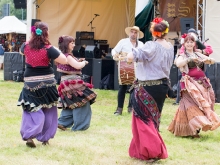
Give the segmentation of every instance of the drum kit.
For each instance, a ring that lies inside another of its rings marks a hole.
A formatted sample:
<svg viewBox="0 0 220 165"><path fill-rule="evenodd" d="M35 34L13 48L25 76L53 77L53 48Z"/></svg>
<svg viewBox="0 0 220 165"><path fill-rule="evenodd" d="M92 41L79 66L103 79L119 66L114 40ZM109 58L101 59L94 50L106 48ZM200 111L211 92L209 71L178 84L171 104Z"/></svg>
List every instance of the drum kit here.
<svg viewBox="0 0 220 165"><path fill-rule="evenodd" d="M115 54L113 59L116 61L118 61L118 74L119 84L122 85L132 85L135 80L135 66L134 62L130 63L127 63L126 59L127 57L127 53L122 52L118 54Z"/></svg>

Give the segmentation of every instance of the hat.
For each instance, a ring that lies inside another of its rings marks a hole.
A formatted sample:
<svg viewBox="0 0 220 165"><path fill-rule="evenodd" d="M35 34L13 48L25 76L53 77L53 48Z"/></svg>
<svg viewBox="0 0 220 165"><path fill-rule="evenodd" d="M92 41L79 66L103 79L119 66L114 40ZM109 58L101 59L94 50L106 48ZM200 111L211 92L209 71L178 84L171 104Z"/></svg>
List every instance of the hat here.
<svg viewBox="0 0 220 165"><path fill-rule="evenodd" d="M137 30L135 31L139 32L139 38L143 38L144 37L144 33L141 31L140 31L139 27L135 26L131 27L129 27L125 28L125 33L129 36L131 30Z"/></svg>
<svg viewBox="0 0 220 165"><path fill-rule="evenodd" d="M195 29L191 28L188 30L188 33L194 33L194 34L198 35L197 31Z"/></svg>

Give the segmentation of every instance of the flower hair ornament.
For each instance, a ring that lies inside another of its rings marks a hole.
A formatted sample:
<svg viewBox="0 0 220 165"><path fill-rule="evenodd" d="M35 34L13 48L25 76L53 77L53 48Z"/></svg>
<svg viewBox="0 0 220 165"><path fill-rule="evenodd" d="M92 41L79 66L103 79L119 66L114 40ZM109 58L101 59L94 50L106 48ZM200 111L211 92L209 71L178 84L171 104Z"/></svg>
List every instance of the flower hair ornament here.
<svg viewBox="0 0 220 165"><path fill-rule="evenodd" d="M36 32L36 27L34 26L31 27L31 32L34 33Z"/></svg>
<svg viewBox="0 0 220 165"><path fill-rule="evenodd" d="M153 22L157 24L163 21L163 19L161 18L154 18Z"/></svg>
<svg viewBox="0 0 220 165"><path fill-rule="evenodd" d="M153 36L155 37L159 36L157 37L160 37L166 33L170 32L169 31L169 23L161 18L154 18L154 21L153 19L152 24L150 30L151 31ZM154 31L154 26L157 24L161 23L161 22L165 24L166 24L167 28L162 32Z"/></svg>
<svg viewBox="0 0 220 165"><path fill-rule="evenodd" d="M42 30L38 28L37 28L35 33L39 36L42 35Z"/></svg>
<svg viewBox="0 0 220 165"><path fill-rule="evenodd" d="M182 36L181 34L181 39L180 43L183 44L184 43L184 39L188 36L187 35L185 32Z"/></svg>
<svg viewBox="0 0 220 165"><path fill-rule="evenodd" d="M59 37L59 41L57 42L62 43L63 41L63 37L61 37L63 36Z"/></svg>

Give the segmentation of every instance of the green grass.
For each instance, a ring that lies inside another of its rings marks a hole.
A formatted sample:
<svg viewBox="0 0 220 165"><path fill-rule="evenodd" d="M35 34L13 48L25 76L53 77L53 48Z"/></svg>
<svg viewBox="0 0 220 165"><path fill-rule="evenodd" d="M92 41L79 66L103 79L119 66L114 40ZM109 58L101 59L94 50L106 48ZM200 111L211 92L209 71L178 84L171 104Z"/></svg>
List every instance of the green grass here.
<svg viewBox="0 0 220 165"><path fill-rule="evenodd" d="M128 150L130 142L132 136L131 131L131 116L124 107L123 116L114 116L113 113L116 108L117 91L99 90L95 90L98 95L97 100L92 106L93 115L92 113L91 127L88 130L80 132L63 131L57 130L57 133L54 139L50 140L50 146L42 146L41 143L35 140L37 147L36 149L27 148L24 141L22 141L19 131L20 131L21 116L22 112L21 107L16 106L19 95L24 83L20 83L11 81L3 81L3 72L1 69L0 74L0 113L0 165L78 165L143 165L147 163L140 160L130 158L128 154ZM173 117L177 106L171 105L175 100L167 98L163 109L161 125L161 135L165 142L169 156L166 160L161 160L153 164L170 165L216 165L220 164L219 154L220 152L220 128L212 132L201 132L201 138L197 139L174 137L167 129L167 128ZM216 104L215 106L217 114L220 114L220 106ZM128 95L127 96L125 105L127 105Z"/></svg>

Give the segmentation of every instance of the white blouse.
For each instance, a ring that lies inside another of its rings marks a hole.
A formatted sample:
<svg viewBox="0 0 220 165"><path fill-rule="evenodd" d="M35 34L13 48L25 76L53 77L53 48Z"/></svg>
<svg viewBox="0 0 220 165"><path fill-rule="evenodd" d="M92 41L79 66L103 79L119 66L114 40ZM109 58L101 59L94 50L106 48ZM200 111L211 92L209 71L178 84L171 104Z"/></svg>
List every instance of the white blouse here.
<svg viewBox="0 0 220 165"><path fill-rule="evenodd" d="M138 80L144 81L149 80L156 80L160 79L165 78L169 79L170 70L172 66L174 58L174 49L172 44L170 42L170 48L166 48L157 42L153 41L148 41L140 48L133 48L132 50L134 57L134 61L137 62L136 72L136 76Z"/></svg>

